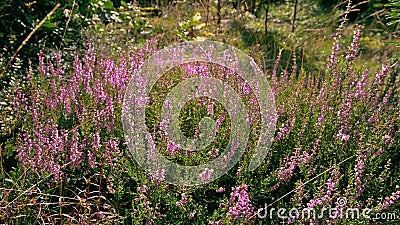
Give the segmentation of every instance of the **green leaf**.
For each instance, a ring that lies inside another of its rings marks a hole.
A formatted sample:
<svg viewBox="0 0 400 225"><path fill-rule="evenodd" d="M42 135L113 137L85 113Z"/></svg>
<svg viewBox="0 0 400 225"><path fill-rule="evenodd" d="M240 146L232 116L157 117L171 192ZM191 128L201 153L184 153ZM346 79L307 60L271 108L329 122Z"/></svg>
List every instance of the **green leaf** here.
<svg viewBox="0 0 400 225"><path fill-rule="evenodd" d="M15 182L13 180L6 178L5 181L9 182L14 184Z"/></svg>
<svg viewBox="0 0 400 225"><path fill-rule="evenodd" d="M104 3L104 8L108 10L114 10L114 8L113 3L109 0Z"/></svg>
<svg viewBox="0 0 400 225"><path fill-rule="evenodd" d="M55 24L48 21L47 21L41 26L45 28L52 29L57 28L57 26Z"/></svg>
<svg viewBox="0 0 400 225"><path fill-rule="evenodd" d="M383 42L386 44L391 44L400 45L400 42L396 41L384 40Z"/></svg>
<svg viewBox="0 0 400 225"><path fill-rule="evenodd" d="M383 8L384 6L384 4L382 3L377 3L373 4L373 7L376 8Z"/></svg>
<svg viewBox="0 0 400 225"><path fill-rule="evenodd" d="M121 5L125 7L128 7L127 3L125 1L121 1Z"/></svg>
<svg viewBox="0 0 400 225"><path fill-rule="evenodd" d="M175 30L172 32L181 38L187 41L189 40L188 36L187 38L186 35L182 34L177 30Z"/></svg>

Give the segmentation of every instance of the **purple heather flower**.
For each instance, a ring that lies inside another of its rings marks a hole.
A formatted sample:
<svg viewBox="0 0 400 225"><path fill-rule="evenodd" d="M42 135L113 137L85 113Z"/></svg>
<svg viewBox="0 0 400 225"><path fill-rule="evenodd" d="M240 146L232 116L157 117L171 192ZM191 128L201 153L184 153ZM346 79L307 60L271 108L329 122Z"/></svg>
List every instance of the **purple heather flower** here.
<svg viewBox="0 0 400 225"><path fill-rule="evenodd" d="M305 164L306 163L309 161L310 157L309 153L305 151L303 151L303 156L301 161Z"/></svg>
<svg viewBox="0 0 400 225"><path fill-rule="evenodd" d="M388 92L384 97L382 103L382 105L386 105L388 102L392 94L393 90L393 89L389 90Z"/></svg>
<svg viewBox="0 0 400 225"><path fill-rule="evenodd" d="M222 193L225 192L225 188L221 187L215 191L218 193Z"/></svg>
<svg viewBox="0 0 400 225"><path fill-rule="evenodd" d="M239 178L241 174L241 167L239 166L236 173L236 177L238 177Z"/></svg>
<svg viewBox="0 0 400 225"><path fill-rule="evenodd" d="M223 114L222 113L219 119L217 119L216 123L218 127L220 126L225 119L225 115Z"/></svg>
<svg viewBox="0 0 400 225"><path fill-rule="evenodd" d="M180 145L178 144L176 144L169 140L167 140L167 150L168 154L175 155L178 151L180 149Z"/></svg>
<svg viewBox="0 0 400 225"><path fill-rule="evenodd" d="M210 225L221 225L222 223L222 221L220 220L217 221L209 222Z"/></svg>
<svg viewBox="0 0 400 225"><path fill-rule="evenodd" d="M249 95L251 92L251 88L249 84L247 83L243 83L242 86L242 90L245 95Z"/></svg>
<svg viewBox="0 0 400 225"><path fill-rule="evenodd" d="M382 67L380 71L376 74L376 78L379 84L381 84L384 80L389 70L389 66L387 65L382 65Z"/></svg>
<svg viewBox="0 0 400 225"><path fill-rule="evenodd" d="M323 114L319 116L318 117L317 119L318 121L316 125L321 126L324 120L325 115Z"/></svg>
<svg viewBox="0 0 400 225"><path fill-rule="evenodd" d="M180 207L187 203L188 200L186 195L187 194L183 193L181 195L181 200L176 202L176 206L179 207Z"/></svg>
<svg viewBox="0 0 400 225"><path fill-rule="evenodd" d="M366 87L369 74L369 71L367 70L366 69L361 79L361 81L358 81L356 85L357 89L356 93L354 95L355 98L360 98L364 96L365 91L365 87Z"/></svg>
<svg viewBox="0 0 400 225"><path fill-rule="evenodd" d="M342 141L348 141L350 137L350 135L344 134L342 129L341 128L336 136Z"/></svg>
<svg viewBox="0 0 400 225"><path fill-rule="evenodd" d="M168 119L164 119L160 122L159 126L162 131L166 132L170 123L170 120Z"/></svg>
<svg viewBox="0 0 400 225"><path fill-rule="evenodd" d="M192 213L190 213L188 217L190 219L194 218L195 214L194 212Z"/></svg>
<svg viewBox="0 0 400 225"><path fill-rule="evenodd" d="M211 103L206 106L208 114L211 115L215 114L214 113L214 102Z"/></svg>
<svg viewBox="0 0 400 225"><path fill-rule="evenodd" d="M148 186L145 185L137 187L137 191L142 193L146 193L147 189L147 187Z"/></svg>
<svg viewBox="0 0 400 225"><path fill-rule="evenodd" d="M253 214L254 208L251 203L250 201L250 197L247 191L248 191L248 187L246 184L242 184L242 185L235 187L232 188L231 196L229 202L230 206L228 210L229 210L226 214L227 217L236 220L240 218L250 218Z"/></svg>
<svg viewBox="0 0 400 225"><path fill-rule="evenodd" d="M381 149L379 149L375 154L376 157L380 156L384 151Z"/></svg>
<svg viewBox="0 0 400 225"><path fill-rule="evenodd" d="M162 168L161 170L160 168L155 171L155 172L150 174L150 178L153 183L157 185L158 185L163 181L165 180L165 171L166 173L165 169Z"/></svg>
<svg viewBox="0 0 400 225"><path fill-rule="evenodd" d="M206 169L201 173L197 176L200 178L201 182L206 182L210 181L212 175L214 171L213 169L204 168Z"/></svg>
<svg viewBox="0 0 400 225"><path fill-rule="evenodd" d="M365 157L361 156L357 158L357 163L355 166L355 185L357 190L356 191L356 195L355 193L354 199L357 199L363 191L363 184L362 180L364 167L365 165L364 163Z"/></svg>
<svg viewBox="0 0 400 225"><path fill-rule="evenodd" d="M218 156L219 150L215 148L212 148L208 153L209 156L213 159L214 159Z"/></svg>
<svg viewBox="0 0 400 225"><path fill-rule="evenodd" d="M350 46L349 47L349 51L346 56L346 59L349 60L353 60L355 57L356 52L357 54L358 48L359 39L361 32L361 26L359 25L357 25L355 30L354 31L353 40Z"/></svg>
<svg viewBox="0 0 400 225"><path fill-rule="evenodd" d="M326 184L327 185L326 194L321 197L315 199L311 199L308 203L306 203L307 208L312 209L316 207L314 206L321 205L327 201L331 198L335 188L336 184L336 182L330 179L329 178Z"/></svg>
<svg viewBox="0 0 400 225"><path fill-rule="evenodd" d="M390 196L386 196L383 201L383 202L378 204L378 206L376 210L377 212L381 212L385 210L395 203L396 200L400 199L400 190L398 186L397 188L398 190L392 193Z"/></svg>
<svg viewBox="0 0 400 225"><path fill-rule="evenodd" d="M76 142L74 142L71 147L70 157L71 165L78 165L81 157L83 152L79 151L78 147L78 143Z"/></svg>
<svg viewBox="0 0 400 225"><path fill-rule="evenodd" d="M97 149L101 147L100 141L100 137L99 132L95 132L93 136L93 140L92 147Z"/></svg>

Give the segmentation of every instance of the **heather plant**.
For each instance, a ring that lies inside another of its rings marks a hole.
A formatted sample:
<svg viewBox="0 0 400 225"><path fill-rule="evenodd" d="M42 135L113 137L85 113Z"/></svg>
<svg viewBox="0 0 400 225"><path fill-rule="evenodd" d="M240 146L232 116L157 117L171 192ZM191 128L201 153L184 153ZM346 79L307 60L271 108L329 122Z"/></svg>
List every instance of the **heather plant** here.
<svg viewBox="0 0 400 225"><path fill-rule="evenodd" d="M334 35L332 49L323 73L316 77L297 64L295 48L293 52L293 67L290 72L281 68L281 50L271 71L262 78L269 80L276 101L277 123L273 143L263 164L252 172L248 168L260 131L259 100L255 98L254 91L233 69L211 63L197 62L184 63L169 70L158 79L148 99L139 99L137 103L146 104L146 125L150 132L147 144L171 161L185 165L197 165L211 161L222 154L232 133L231 116L219 101L208 97L194 98L182 105L178 119L180 129L187 138L198 139L202 133L201 119L209 117L216 121L214 140L201 151L191 152L168 138L165 133L170 122L161 117L168 93L182 82L196 77L217 78L236 91L245 104L251 133L245 153L237 164L222 177L207 184L215 171L207 168L197 177L206 184L195 186L174 185L165 182L165 170L161 167L149 174L136 163L127 147L122 121L122 103L129 83L133 77L138 88L146 85L139 72L140 67L147 58L159 49L156 40L151 40L114 58L102 51L102 47L89 44L82 54L76 53L71 65L63 61L60 53L52 60L46 60L43 53L39 53L39 65L35 69L32 65L24 80L20 80L13 85L12 102L16 131L14 144L19 167L2 171L0 220L12 224L52 223L57 224L278 224L367 224L377 222L373 218L376 213L394 212L399 214L400 183L399 150L399 88L398 65L385 61L377 71L371 71L367 65L358 65L356 61L359 51L359 41L363 33L362 26L355 26L350 46L343 46L343 33L346 28L346 15ZM280 217L276 212L263 214L268 209L279 208L315 211L319 216L325 207L335 207L338 211L331 217L302 217L301 213L291 217ZM347 210L371 208L371 218L363 217L351 218L338 216ZM225 55L235 61L236 56Z"/></svg>
<svg viewBox="0 0 400 225"><path fill-rule="evenodd" d="M349 208L371 208L373 212L379 212L383 206L396 204L393 200L398 190L398 164L394 165L390 162L399 158L397 150L398 140L398 92L399 79L396 73L396 65L392 65L393 69L391 73L389 61L382 65L381 69L372 75L365 66L360 70L354 69L353 61L357 52L361 28L356 26L351 45L346 48L341 46L339 41L346 18L345 17L335 36L331 55L327 64L327 72L325 77L311 77L303 73L297 78L286 72L278 75L272 74L271 82L276 95L279 117L276 138L271 149L271 167L273 172L269 175L271 182L260 183L267 194L286 197L270 203L276 208L283 207L288 209L295 207L300 211L305 208L311 209L335 206L344 212ZM330 224L351 222L352 218L316 218L312 219L292 218L285 219L287 223L305 223L318 224L322 223ZM342 205L335 201L340 197L347 199L346 204ZM359 218L359 223L369 223L367 218ZM283 194L293 188L292 197ZM345 54L339 55L340 50L345 49ZM269 201L264 197L260 196L261 201ZM391 204L386 201L392 199ZM386 199L384 204L381 199Z"/></svg>
<svg viewBox="0 0 400 225"><path fill-rule="evenodd" d="M387 7L389 7L390 11L389 15L387 17L389 21L388 24L389 26L394 27L395 30L398 30L399 26L400 26L399 19L398 20L400 13L400 3L393 0L390 0L388 4L387 3ZM396 45L397 51L394 57L397 57L397 60L400 56L400 54L398 49L399 47L399 41L397 40L389 40L388 42ZM399 37L395 35L393 39L397 38Z"/></svg>
<svg viewBox="0 0 400 225"><path fill-rule="evenodd" d="M41 183L45 183L50 192L54 183L59 187L60 194L67 195L73 193L78 206L82 207L86 213L81 220L88 224L93 218L105 220L114 219L115 212L102 212L100 207L93 215L91 207L103 200L102 192L109 194L115 194L118 180L114 180L112 175L124 165L120 159L123 153L123 142L121 133L120 114L119 106L122 102L122 98L124 87L145 56L154 51L150 43L134 52L127 53L121 61L117 62L109 57L100 58L95 49L90 44L82 59L76 53L72 70L66 71L59 54L54 62L46 62L41 52L39 56L39 65L35 74L31 68L24 82L18 82L14 89L14 99L13 104L17 126L19 130L16 153L27 179L40 180L37 184L29 182L32 186L28 190L33 193L42 188ZM77 219L67 213L76 213L69 207L62 215L60 206L60 218L65 214L65 218ZM89 202L83 205L79 203L81 198L86 198ZM7 214L10 203L4 208L6 217L12 216ZM15 194L12 191L6 194L9 198ZM65 187L76 187L69 192Z"/></svg>

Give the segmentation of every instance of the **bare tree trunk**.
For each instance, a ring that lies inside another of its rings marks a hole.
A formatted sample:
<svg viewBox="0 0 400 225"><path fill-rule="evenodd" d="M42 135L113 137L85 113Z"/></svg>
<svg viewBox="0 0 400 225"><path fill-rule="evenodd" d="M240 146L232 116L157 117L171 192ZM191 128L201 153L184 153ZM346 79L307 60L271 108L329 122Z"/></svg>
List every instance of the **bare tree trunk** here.
<svg viewBox="0 0 400 225"><path fill-rule="evenodd" d="M268 16L269 10L270 0L267 0L266 10L265 21L265 35L267 35L268 31Z"/></svg>
<svg viewBox="0 0 400 225"><path fill-rule="evenodd" d="M206 19L205 23L207 27L208 24L210 11L210 4L211 6L210 0L200 0L199 2L204 9L205 6L206 10Z"/></svg>
<svg viewBox="0 0 400 225"><path fill-rule="evenodd" d="M207 0L206 7L206 27L208 25L209 17L209 13L210 9L209 11L210 6L208 1Z"/></svg>
<svg viewBox="0 0 400 225"><path fill-rule="evenodd" d="M162 0L158 0L156 1L157 7L157 16L160 17L161 17L161 2L160 1Z"/></svg>
<svg viewBox="0 0 400 225"><path fill-rule="evenodd" d="M241 0L237 0L237 7L236 5L237 9L236 12L234 16L234 19L236 19L236 15L240 14L239 13L240 8L240 4Z"/></svg>
<svg viewBox="0 0 400 225"><path fill-rule="evenodd" d="M217 13L218 19L217 23L219 27L221 24L221 0L218 0L217 3Z"/></svg>
<svg viewBox="0 0 400 225"><path fill-rule="evenodd" d="M298 0L295 0L294 11L293 19L292 28L292 32L296 31L295 30L295 26L296 18L297 10Z"/></svg>

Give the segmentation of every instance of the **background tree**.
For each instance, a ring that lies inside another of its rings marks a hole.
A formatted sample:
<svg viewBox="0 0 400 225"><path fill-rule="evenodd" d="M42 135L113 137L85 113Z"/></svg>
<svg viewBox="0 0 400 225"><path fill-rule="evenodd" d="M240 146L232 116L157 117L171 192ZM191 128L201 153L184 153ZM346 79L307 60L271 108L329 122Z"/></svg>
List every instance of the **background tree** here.
<svg viewBox="0 0 400 225"><path fill-rule="evenodd" d="M295 26L296 20L297 10L298 0L294 0L294 11L293 15L292 28L292 32L296 31L295 30Z"/></svg>

